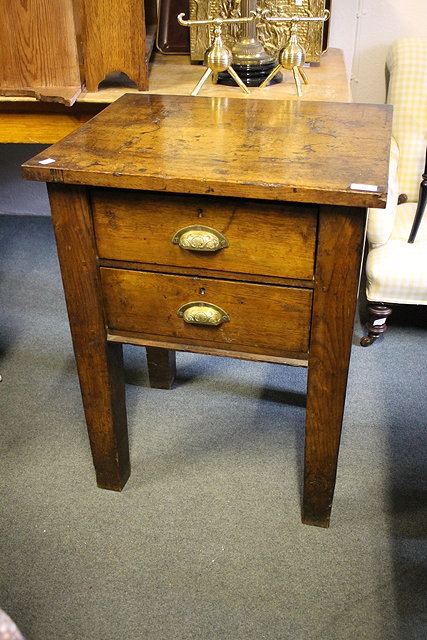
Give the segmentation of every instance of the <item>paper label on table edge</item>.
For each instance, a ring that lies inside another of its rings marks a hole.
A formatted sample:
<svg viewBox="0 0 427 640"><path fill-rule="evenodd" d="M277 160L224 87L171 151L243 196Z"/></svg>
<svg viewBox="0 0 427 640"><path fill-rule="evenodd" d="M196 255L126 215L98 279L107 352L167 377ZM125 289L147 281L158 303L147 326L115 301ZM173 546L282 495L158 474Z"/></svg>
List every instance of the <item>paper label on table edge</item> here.
<svg viewBox="0 0 427 640"><path fill-rule="evenodd" d="M377 185L373 185L358 183L352 183L349 188L353 190L368 191L378 191L378 187Z"/></svg>

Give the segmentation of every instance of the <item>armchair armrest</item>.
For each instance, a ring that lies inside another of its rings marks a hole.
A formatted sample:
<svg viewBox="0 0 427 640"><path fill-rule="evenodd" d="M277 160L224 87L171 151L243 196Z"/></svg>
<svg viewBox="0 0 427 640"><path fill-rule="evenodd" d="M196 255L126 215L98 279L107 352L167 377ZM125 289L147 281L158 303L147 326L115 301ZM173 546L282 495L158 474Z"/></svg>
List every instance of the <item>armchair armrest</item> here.
<svg viewBox="0 0 427 640"><path fill-rule="evenodd" d="M389 173L388 180L388 195L386 209L368 209L367 235L368 241L371 247L379 246L386 243L389 239L393 229L398 201L399 195L399 184L397 171L398 167L399 153L399 149L396 141L393 137L391 141Z"/></svg>

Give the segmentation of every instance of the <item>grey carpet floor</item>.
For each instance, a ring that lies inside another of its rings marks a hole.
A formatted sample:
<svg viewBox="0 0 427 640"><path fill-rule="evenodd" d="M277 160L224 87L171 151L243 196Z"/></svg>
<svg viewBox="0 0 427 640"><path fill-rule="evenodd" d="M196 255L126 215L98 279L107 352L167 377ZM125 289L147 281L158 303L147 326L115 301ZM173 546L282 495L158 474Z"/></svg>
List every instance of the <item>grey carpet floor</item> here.
<svg viewBox="0 0 427 640"><path fill-rule="evenodd" d="M301 525L300 514L306 371L301 369L178 353L178 381L171 391L149 390L144 349L125 348L132 476L121 494L96 489L85 427L50 221L49 217L0 217L0 444L0 606L10 614L29 640L286 640L406 640L427 638L426 382L427 344L426 309L397 310L385 338L366 350L358 346L360 327L356 324L336 490L330 530Z"/></svg>

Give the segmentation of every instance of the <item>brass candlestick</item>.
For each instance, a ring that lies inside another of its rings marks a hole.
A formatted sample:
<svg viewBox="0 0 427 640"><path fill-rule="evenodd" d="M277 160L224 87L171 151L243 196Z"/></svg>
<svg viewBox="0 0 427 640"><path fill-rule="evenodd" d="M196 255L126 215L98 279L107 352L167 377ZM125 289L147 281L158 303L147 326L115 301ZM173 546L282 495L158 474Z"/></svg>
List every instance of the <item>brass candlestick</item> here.
<svg viewBox="0 0 427 640"><path fill-rule="evenodd" d="M232 60L232 53L224 44L221 37L223 24L249 23L255 19L255 15L239 18L210 18L206 20L184 20L184 13L180 13L177 18L180 25L186 26L206 24L214 26L214 40L212 45L206 50L204 58L204 64L207 68L191 94L192 96L196 96L203 85L211 75L214 83L218 82L218 74L221 72L227 72L241 89L246 93L250 92L231 66Z"/></svg>
<svg viewBox="0 0 427 640"><path fill-rule="evenodd" d="M263 20L270 23L276 23L291 22L291 34L288 44L279 52L279 63L272 71L266 79L260 84L260 88L263 88L269 84L274 77L281 69L292 70L297 90L298 96L302 97L301 79L304 84L308 84L308 80L302 68L305 62L306 56L305 50L298 40L298 27L300 22L324 22L329 19L330 13L328 10L324 10L324 15L320 17L305 17L297 16L283 17L275 16L271 17L268 10L264 10L261 15Z"/></svg>

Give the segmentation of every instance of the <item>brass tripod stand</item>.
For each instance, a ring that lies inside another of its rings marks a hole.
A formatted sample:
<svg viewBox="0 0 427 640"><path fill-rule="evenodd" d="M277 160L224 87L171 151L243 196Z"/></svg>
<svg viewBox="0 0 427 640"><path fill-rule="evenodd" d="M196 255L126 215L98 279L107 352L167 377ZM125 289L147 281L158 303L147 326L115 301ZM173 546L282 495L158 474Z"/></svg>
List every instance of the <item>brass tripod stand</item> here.
<svg viewBox="0 0 427 640"><path fill-rule="evenodd" d="M191 93L192 96L196 96L209 77L212 75L212 80L216 85L219 72L227 71L236 83L245 93L249 93L248 89L231 66L232 62L232 53L225 45L222 40L222 24L236 24L253 22L256 16L254 11L249 17L233 18L210 18L206 20L184 20L185 13L179 14L177 18L179 24L183 26L202 25L214 25L214 40L212 45L206 50L204 58L204 64L207 68L199 81Z"/></svg>
<svg viewBox="0 0 427 640"><path fill-rule="evenodd" d="M302 96L302 92L301 79L304 84L308 84L307 78L302 68L305 62L306 54L304 47L298 42L298 27L301 22L324 22L329 19L330 13L328 10L324 10L324 15L320 17L305 17L293 15L289 17L269 16L270 11L266 8L261 15L263 20L267 22L276 24L287 22L291 22L291 33L289 41L285 47L279 52L279 63L259 86L265 88L274 77L281 69L292 70L294 79L296 85L298 96Z"/></svg>

